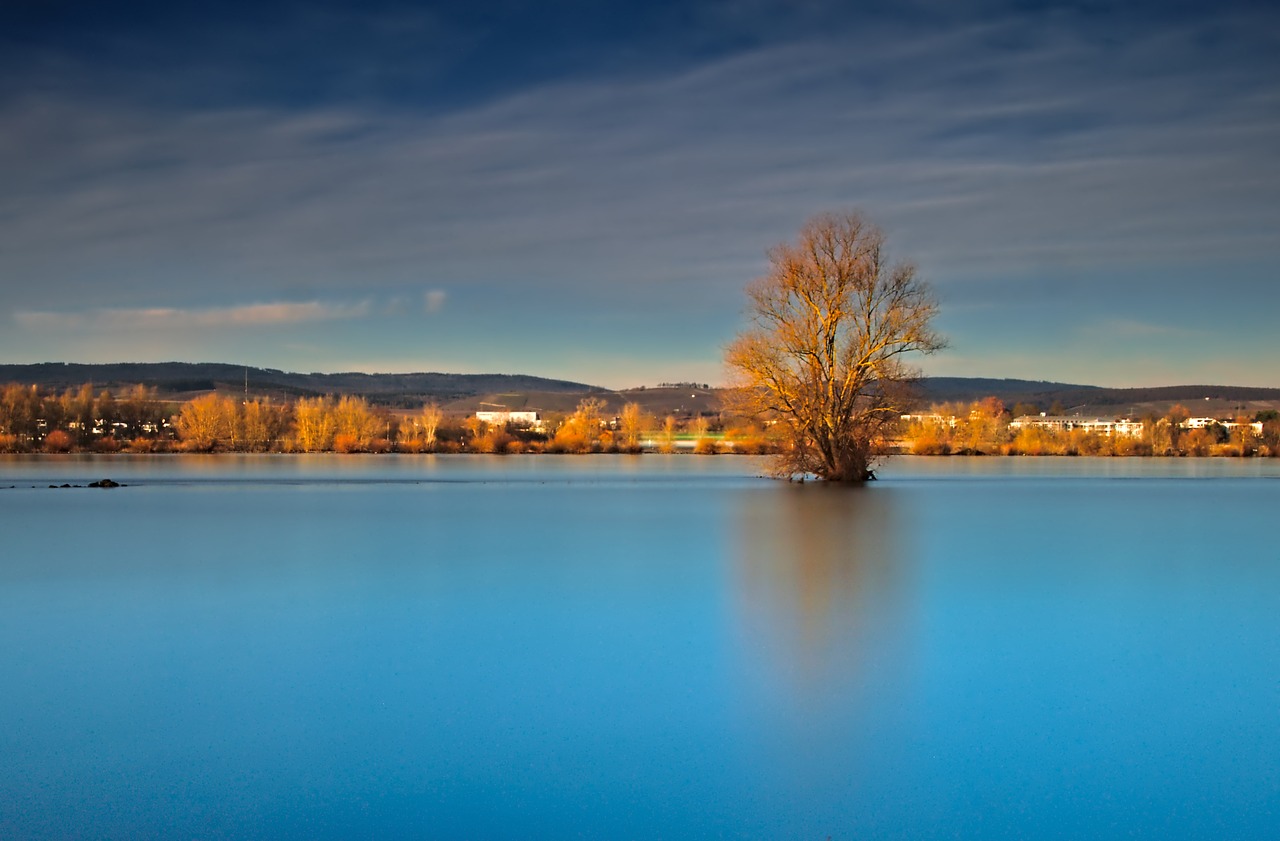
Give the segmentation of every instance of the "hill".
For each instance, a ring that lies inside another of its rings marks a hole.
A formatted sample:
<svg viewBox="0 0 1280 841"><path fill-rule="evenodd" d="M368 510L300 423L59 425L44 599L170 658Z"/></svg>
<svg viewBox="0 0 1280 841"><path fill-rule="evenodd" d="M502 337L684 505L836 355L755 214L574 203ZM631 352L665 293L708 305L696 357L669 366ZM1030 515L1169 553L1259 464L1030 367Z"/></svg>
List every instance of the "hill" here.
<svg viewBox="0 0 1280 841"><path fill-rule="evenodd" d="M937 377L924 379L921 384L922 401L926 403L971 402L989 396L997 397L1010 408L1019 403L1035 405L1045 412L1055 407L1068 414L1114 414L1138 416L1150 413L1164 414L1174 404L1182 403L1194 413L1218 416L1241 412L1251 414L1259 410L1280 408L1280 389L1213 385L1187 385L1137 388L1110 388L1085 385L1011 379Z"/></svg>
<svg viewBox="0 0 1280 841"><path fill-rule="evenodd" d="M0 383L16 382L54 389L77 387L89 381L96 388L114 389L139 384L156 388L162 397L178 400L199 392L248 390L252 394L279 397L301 397L348 394L362 396L377 404L396 406L418 406L427 401L449 402L502 392L535 392L553 394L577 394L606 391L588 384L519 374L377 373L297 373L219 363L164 362L160 363L115 363L107 364L43 363L24 365L0 365Z"/></svg>
<svg viewBox="0 0 1280 841"><path fill-rule="evenodd" d="M924 402L970 402L987 397L996 397L1006 403L1052 401L1068 394L1084 397L1096 396L1107 390L1093 386L1013 379L949 377L932 377L921 380L920 391Z"/></svg>
<svg viewBox="0 0 1280 841"><path fill-rule="evenodd" d="M121 389L138 383L156 388L162 398L181 401L207 391L239 392L247 388L252 395L285 398L348 394L362 396L374 404L413 410L428 402L437 402L451 412L467 413L486 408L530 409L548 412L569 412L584 395L603 398L610 412L619 412L624 402L636 401L651 413L684 415L719 410L719 391L694 384L614 391L584 383L519 374L379 373L298 373L220 363L165 362L96 364L50 363L0 366L0 383L16 382L58 391L91 382L95 388ZM1010 407L1020 403L1077 414L1128 414L1165 413L1175 402L1187 405L1193 413L1220 416L1280 408L1280 389L1208 385L1119 388L1018 379L935 377L920 382L921 403L968 403L993 395Z"/></svg>

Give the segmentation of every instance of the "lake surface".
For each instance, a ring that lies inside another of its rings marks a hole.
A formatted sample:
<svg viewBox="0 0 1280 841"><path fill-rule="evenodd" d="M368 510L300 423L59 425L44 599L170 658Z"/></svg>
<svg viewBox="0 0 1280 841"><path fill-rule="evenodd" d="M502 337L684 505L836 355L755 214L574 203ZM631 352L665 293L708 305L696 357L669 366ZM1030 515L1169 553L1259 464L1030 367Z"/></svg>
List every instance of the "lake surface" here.
<svg viewBox="0 0 1280 841"><path fill-rule="evenodd" d="M990 838L1280 838L1280 461L902 458L883 466L881 482L856 490L765 481L754 458L643 455L639 457L0 457L0 838L27 838ZM115 490L46 488L107 477L129 485Z"/></svg>

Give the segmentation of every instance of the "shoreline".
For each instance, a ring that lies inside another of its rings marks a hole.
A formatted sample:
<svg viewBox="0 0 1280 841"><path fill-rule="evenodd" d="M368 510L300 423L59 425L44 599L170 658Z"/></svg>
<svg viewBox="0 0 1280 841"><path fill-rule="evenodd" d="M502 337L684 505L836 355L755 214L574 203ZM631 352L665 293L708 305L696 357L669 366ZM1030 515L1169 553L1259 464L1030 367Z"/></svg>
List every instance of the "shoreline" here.
<svg viewBox="0 0 1280 841"><path fill-rule="evenodd" d="M107 459L146 457L169 458L244 456L267 457L331 456L338 457L422 457L427 456L474 457L557 456L579 458L598 456L715 456L769 458L777 453L737 451L726 445L714 452L698 451L693 447L677 447L672 449L608 450L585 452L526 450L515 452L483 452L471 450L447 450L424 452L397 451L268 451L218 450L205 451L174 449L142 451L100 451L87 449L64 452L29 451L21 452L0 452L0 460L17 457L43 459L77 458L87 456ZM1075 459L1134 460L1157 459L1184 460L1255 460L1266 461L1280 456L1257 453L1242 454L1237 452L1185 453L989 453L983 452L915 453L907 451L886 452L881 459L900 458L942 460L969 458L986 460L1025 459L1071 460Z"/></svg>

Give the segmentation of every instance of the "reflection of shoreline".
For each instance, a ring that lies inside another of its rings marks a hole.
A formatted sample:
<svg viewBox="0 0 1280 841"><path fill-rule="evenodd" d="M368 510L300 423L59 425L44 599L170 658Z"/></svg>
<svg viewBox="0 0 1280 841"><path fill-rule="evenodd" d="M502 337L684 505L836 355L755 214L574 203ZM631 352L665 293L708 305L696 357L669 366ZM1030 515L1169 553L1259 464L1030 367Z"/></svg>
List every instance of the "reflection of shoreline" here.
<svg viewBox="0 0 1280 841"><path fill-rule="evenodd" d="M857 679L868 663L885 656L884 646L895 647L901 632L903 556L905 535L895 503L898 495L891 487L853 488L805 484L746 494L738 516L738 603L746 644L766 660L770 670L783 674L802 694L833 681Z"/></svg>

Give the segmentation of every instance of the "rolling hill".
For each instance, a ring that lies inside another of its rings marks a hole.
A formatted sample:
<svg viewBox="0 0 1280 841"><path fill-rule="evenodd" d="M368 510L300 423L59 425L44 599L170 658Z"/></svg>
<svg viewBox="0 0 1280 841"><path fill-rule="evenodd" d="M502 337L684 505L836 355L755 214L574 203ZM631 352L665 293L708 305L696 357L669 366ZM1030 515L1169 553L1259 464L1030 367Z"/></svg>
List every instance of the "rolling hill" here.
<svg viewBox="0 0 1280 841"><path fill-rule="evenodd" d="M90 383L97 388L119 389L138 384L156 388L162 398L181 401L208 391L240 392L246 388L253 395L287 398L348 394L361 396L378 405L412 410L432 400L457 413L499 407L557 412L570 411L582 397L590 395L604 399L610 411L619 411L623 402L634 401L656 414L714 411L719 408L719 391L694 385L613 391L584 383L519 374L381 373L300 373L219 363L164 362L93 364L70 363L0 364L0 385L12 381L58 391ZM1042 412L1055 408L1074 414L1125 414L1162 413L1176 402L1190 406L1194 414L1228 414L1280 408L1280 388L1197 385L1121 388L1017 379L933 377L920 382L921 404L966 403L994 395L1010 407L1020 403L1037 406Z"/></svg>
<svg viewBox="0 0 1280 841"><path fill-rule="evenodd" d="M163 398L178 399L206 391L248 391L252 394L280 397L301 397L350 394L362 396L377 404L396 406L417 406L428 400L447 402L495 393L530 392L553 394L577 394L607 391L588 384L525 375L493 374L406 373L374 374L357 372L339 373L298 373L220 363L165 362L161 363L112 363L108 364L44 363L21 365L0 365L0 383L16 382L54 389L77 387L87 382L98 388L118 388L139 384L156 388Z"/></svg>

